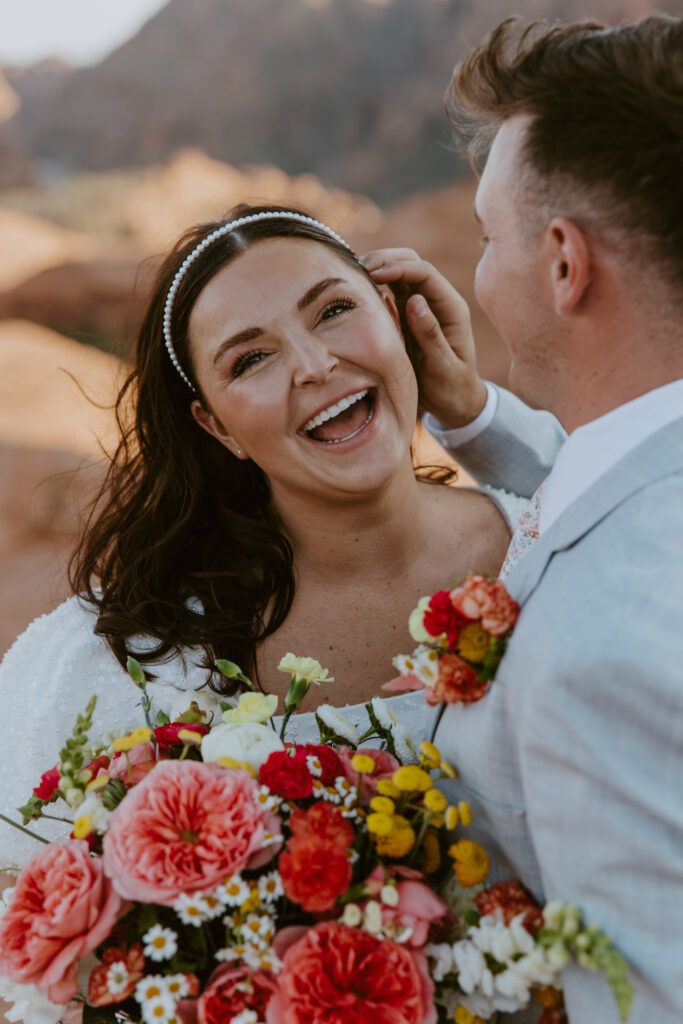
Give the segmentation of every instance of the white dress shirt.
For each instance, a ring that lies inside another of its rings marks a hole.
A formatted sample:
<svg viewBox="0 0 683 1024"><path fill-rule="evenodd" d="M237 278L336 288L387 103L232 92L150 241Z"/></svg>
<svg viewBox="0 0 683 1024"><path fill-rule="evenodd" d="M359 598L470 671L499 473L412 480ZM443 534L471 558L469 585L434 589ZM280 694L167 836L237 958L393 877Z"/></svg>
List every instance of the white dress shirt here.
<svg viewBox="0 0 683 1024"><path fill-rule="evenodd" d="M583 493L613 465L649 436L683 415L683 378L648 392L612 410L600 417L576 429L565 441L545 482L539 520L539 534L543 533L575 499ZM476 419L464 427L452 430L445 430L434 417L427 413L424 418L425 426L440 442L452 449L471 441L490 425L497 411L498 395L495 385L487 383L488 397L485 407Z"/></svg>

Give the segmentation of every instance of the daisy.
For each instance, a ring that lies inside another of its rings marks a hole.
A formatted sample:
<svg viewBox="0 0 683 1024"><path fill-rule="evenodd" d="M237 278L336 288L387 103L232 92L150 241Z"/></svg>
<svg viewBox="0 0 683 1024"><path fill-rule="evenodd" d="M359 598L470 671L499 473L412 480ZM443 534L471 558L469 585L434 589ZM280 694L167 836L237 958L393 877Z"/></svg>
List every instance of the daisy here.
<svg viewBox="0 0 683 1024"><path fill-rule="evenodd" d="M146 956L155 961L161 961L169 959L174 956L177 951L177 933L170 929L162 927L160 924L156 924L143 935L143 941L145 944L143 952Z"/></svg>

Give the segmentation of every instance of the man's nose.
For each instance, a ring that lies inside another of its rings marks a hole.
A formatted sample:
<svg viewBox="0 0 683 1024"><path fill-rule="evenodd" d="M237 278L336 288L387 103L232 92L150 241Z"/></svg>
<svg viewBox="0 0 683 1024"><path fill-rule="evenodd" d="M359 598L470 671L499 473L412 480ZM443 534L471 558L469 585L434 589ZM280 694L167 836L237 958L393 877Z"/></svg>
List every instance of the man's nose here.
<svg viewBox="0 0 683 1024"><path fill-rule="evenodd" d="M319 339L307 337L298 338L292 349L293 371L293 382L295 386L300 387L313 383L320 383L327 379L339 362L337 358Z"/></svg>

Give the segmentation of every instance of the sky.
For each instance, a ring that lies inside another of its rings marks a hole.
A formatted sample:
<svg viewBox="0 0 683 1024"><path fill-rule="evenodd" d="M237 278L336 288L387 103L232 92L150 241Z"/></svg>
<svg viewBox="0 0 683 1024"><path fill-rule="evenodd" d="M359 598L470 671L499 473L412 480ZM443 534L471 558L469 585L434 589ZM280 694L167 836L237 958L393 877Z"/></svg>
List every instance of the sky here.
<svg viewBox="0 0 683 1024"><path fill-rule="evenodd" d="M166 4L169 0L0 0L0 65L26 65L51 57L57 57L74 64L96 63L131 36L151 17Z"/></svg>

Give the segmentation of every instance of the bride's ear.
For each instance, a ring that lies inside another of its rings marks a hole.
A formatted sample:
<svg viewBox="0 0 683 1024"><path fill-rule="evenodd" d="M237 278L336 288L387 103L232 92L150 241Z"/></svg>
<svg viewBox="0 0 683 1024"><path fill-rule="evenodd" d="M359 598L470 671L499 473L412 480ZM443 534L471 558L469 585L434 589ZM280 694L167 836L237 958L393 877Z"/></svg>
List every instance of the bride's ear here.
<svg viewBox="0 0 683 1024"><path fill-rule="evenodd" d="M220 443L238 459L245 460L249 458L248 454L243 450L235 439L212 413L206 410L197 398L191 404L192 416L201 428Z"/></svg>
<svg viewBox="0 0 683 1024"><path fill-rule="evenodd" d="M402 333L402 330L400 316L394 295L388 288L386 291L383 291L383 298L389 312L398 330Z"/></svg>

